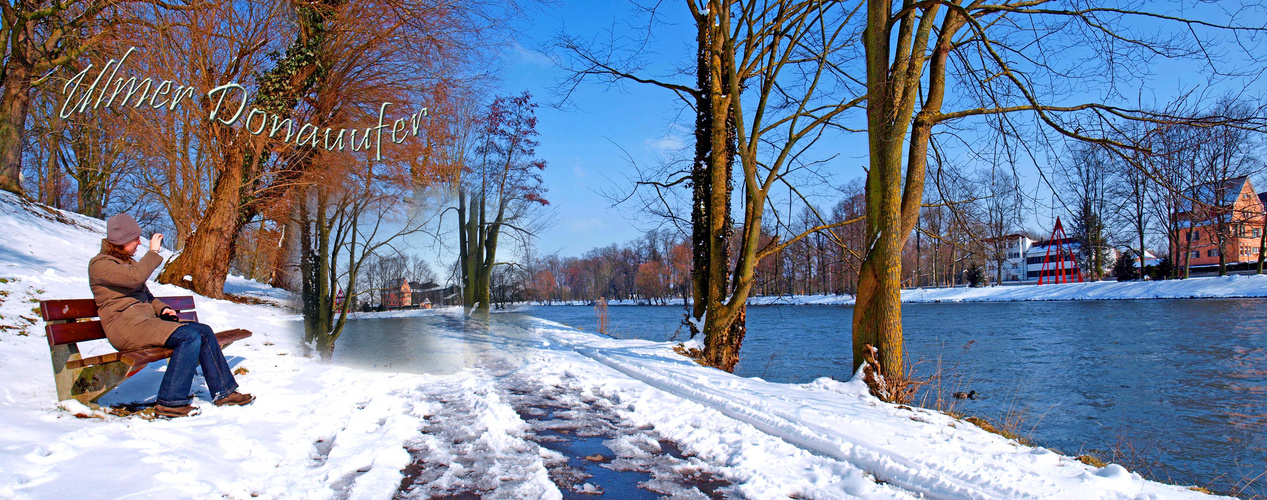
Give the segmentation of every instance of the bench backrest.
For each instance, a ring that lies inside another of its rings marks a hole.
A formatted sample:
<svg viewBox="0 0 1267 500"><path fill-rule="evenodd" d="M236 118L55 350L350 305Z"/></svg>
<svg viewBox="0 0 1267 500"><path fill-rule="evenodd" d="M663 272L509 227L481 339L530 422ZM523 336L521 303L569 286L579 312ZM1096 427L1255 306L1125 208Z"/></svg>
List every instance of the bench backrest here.
<svg viewBox="0 0 1267 500"><path fill-rule="evenodd" d="M40 306L41 317L47 322L46 328L47 338L50 346L74 343L105 338L104 332L99 321L97 308L94 299L42 300ZM190 296L155 297L176 310L181 320L197 321L197 315L194 310L194 298Z"/></svg>

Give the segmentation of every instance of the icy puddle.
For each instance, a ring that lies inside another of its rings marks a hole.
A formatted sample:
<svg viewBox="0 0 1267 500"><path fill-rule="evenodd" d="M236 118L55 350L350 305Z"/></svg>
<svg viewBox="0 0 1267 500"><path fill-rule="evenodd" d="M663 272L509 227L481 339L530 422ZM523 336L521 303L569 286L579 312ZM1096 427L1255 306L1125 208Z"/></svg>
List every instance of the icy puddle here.
<svg viewBox="0 0 1267 500"><path fill-rule="evenodd" d="M530 387L508 388L509 400L520 418L529 423L532 429L528 438L553 453L545 462L551 479L563 494L563 498L590 498L597 496L625 499L652 499L670 496L677 498L723 498L722 490L731 483L708 472L704 463L683 455L675 444L662 438L650 427L635 427L621 420L614 410L620 403L589 395L581 395L556 387Z"/></svg>
<svg viewBox="0 0 1267 500"><path fill-rule="evenodd" d="M692 456L684 455L675 444L662 438L652 427L635 427L618 416L619 402L576 389L543 384L516 377L500 377L480 388L456 387L436 391L433 396L443 409L429 418L418 441L409 447L413 462L403 470L404 477L394 497L400 499L511 498L536 495L546 479L533 474L544 470L549 482L567 499L613 498L626 499L653 499L665 497L688 499L720 499L731 483L713 473L713 467ZM489 400L505 404L488 405Z"/></svg>

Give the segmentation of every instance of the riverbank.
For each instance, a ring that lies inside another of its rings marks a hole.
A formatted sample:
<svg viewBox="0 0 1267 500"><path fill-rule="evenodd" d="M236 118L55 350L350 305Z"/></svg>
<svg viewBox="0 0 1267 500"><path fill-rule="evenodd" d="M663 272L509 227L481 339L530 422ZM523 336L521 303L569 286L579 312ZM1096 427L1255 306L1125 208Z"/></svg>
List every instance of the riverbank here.
<svg viewBox="0 0 1267 500"><path fill-rule="evenodd" d="M452 309L385 314L402 321L426 315L443 319L434 334L467 341L459 355L473 361L470 368L449 375L363 370L322 363L304 353L296 313L282 304L289 294L241 279L231 280L231 292L268 299L272 304L248 305L196 297L200 319L216 329L248 328L256 335L225 349L244 389L260 398L251 406L219 408L209 404L201 380L195 380L198 417L150 421L142 413L97 411L56 400L43 324L32 311L39 299L89 297L85 268L105 230L101 221L39 207L0 193L0 230L15 236L0 241L0 423L0 498L167 496L179 498L381 498L464 494L500 498L559 498L563 495L550 475L563 456L533 441L531 415L518 413L514 398L535 391L550 394L553 404L602 408L623 429L654 431L655 435L622 434L605 445L618 457L601 457L614 469L630 466L668 442L682 451L670 472L724 478L726 494L740 498L1071 498L1206 497L1188 488L1147 481L1118 465L1092 467L1042 448L1024 446L943 414L882 403L868 395L860 382L822 378L806 384L778 384L704 368L674 353L670 343L605 338L534 318L507 325L496 315L486 321L465 318ZM100 401L105 404L151 403L165 364L156 362ZM683 499L701 496L671 476L657 476L649 487ZM156 295L189 294L186 290L150 282ZM574 491L593 491L595 486L581 479Z"/></svg>
<svg viewBox="0 0 1267 500"><path fill-rule="evenodd" d="M1178 280L1119 282L1113 281L1041 285L1014 285L985 287L925 288L903 289L901 293L902 303L966 302L1009 302L1032 301L1175 299L1236 298L1256 298L1267 297L1267 274L1261 275L1234 275L1219 277L1203 277ZM748 305L854 305L855 297L851 295L786 295L750 297ZM661 302L650 302L638 299L608 300L608 306L645 305L669 305L681 307L684 299L676 298ZM533 305L592 305L591 301L556 301L548 303L533 303Z"/></svg>

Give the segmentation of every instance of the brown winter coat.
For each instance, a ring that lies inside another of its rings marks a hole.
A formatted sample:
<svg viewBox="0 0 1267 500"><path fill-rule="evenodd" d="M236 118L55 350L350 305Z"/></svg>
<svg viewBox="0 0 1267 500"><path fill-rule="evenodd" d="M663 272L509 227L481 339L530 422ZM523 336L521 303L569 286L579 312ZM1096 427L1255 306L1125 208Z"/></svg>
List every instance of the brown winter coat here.
<svg viewBox="0 0 1267 500"><path fill-rule="evenodd" d="M102 252L92 258L88 267L89 283L96 302L103 329L111 345L121 351L153 346L162 346L174 330L182 325L178 323L161 319L158 315L167 305L155 299L146 286L147 279L164 260L156 253L150 250L138 261L130 259L126 262L106 253L106 247L103 240Z"/></svg>

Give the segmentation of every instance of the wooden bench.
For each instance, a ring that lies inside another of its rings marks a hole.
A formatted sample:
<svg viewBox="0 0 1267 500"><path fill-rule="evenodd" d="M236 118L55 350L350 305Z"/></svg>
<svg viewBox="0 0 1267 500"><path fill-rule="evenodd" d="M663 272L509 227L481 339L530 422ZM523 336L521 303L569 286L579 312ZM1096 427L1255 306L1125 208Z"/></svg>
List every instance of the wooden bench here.
<svg viewBox="0 0 1267 500"><path fill-rule="evenodd" d="M50 348L58 400L75 399L95 408L97 399L143 369L147 364L170 357L172 350L164 347L151 347L126 351L121 351L85 358L81 356L77 343L106 338L99 319L94 299L42 300L40 306L41 317L47 322L46 333ZM197 321L193 296L157 297L176 311L181 321ZM242 328L215 333L222 349L235 341L252 336L251 332Z"/></svg>

